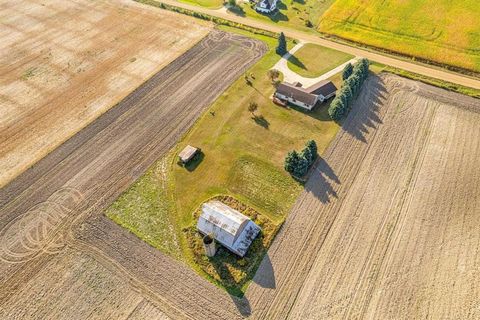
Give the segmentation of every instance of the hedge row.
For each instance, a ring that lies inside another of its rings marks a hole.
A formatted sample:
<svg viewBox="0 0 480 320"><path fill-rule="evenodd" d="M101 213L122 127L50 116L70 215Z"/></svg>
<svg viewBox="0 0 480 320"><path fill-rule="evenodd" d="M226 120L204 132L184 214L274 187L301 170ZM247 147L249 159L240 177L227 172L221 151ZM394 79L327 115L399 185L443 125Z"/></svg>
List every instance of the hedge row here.
<svg viewBox="0 0 480 320"><path fill-rule="evenodd" d="M368 76L369 72L369 63L368 59L362 58L352 67L350 64L345 67L343 74L344 81L342 86L330 105L328 111L330 117L334 120L340 120L350 112L352 102L359 92L361 87Z"/></svg>

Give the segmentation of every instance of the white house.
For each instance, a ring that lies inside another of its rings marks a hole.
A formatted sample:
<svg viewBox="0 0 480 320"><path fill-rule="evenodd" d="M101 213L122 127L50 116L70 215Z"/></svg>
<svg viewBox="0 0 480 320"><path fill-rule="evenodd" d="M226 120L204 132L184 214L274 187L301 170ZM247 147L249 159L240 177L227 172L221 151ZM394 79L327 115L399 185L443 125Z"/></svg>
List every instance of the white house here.
<svg viewBox="0 0 480 320"><path fill-rule="evenodd" d="M197 228L203 235L212 235L215 240L234 253L241 257L245 255L250 245L261 230L251 219L221 202L216 200L212 200L202 205L202 212L197 223Z"/></svg>
<svg viewBox="0 0 480 320"><path fill-rule="evenodd" d="M334 96L337 89L335 85L330 81L325 81L325 80L304 89L300 83L291 84L284 82L279 84L275 92L275 96L280 99L288 102L297 106L304 108L311 111L318 101L322 102Z"/></svg>
<svg viewBox="0 0 480 320"><path fill-rule="evenodd" d="M256 5L255 7L256 11L264 13L271 13L276 10L277 6L277 0L260 0Z"/></svg>

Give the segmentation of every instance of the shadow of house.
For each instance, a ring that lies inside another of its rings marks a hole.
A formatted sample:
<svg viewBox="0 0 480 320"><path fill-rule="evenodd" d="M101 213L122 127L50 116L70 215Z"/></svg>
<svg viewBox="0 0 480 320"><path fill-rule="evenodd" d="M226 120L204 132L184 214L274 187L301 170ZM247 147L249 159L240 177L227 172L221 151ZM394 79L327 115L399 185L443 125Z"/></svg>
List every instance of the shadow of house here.
<svg viewBox="0 0 480 320"><path fill-rule="evenodd" d="M236 296L230 295L230 297L235 305L237 309L242 316L243 317L249 317L252 313L251 307L249 302L247 298L245 297L241 297L241 298Z"/></svg>
<svg viewBox="0 0 480 320"><path fill-rule="evenodd" d="M254 282L263 288L275 289L276 287L276 283L274 271L271 261L267 252L264 257L253 279Z"/></svg>
<svg viewBox="0 0 480 320"><path fill-rule="evenodd" d="M379 115L380 109L382 102L386 97L387 90L386 89L383 80L379 77L371 74L365 83L359 95L353 104L351 112L349 114L342 124L342 128L343 130L357 139L365 143L367 142L365 137L370 129L375 129L382 121Z"/></svg>
<svg viewBox="0 0 480 320"><path fill-rule="evenodd" d="M289 20L288 16L287 16L280 11L279 10L275 10L277 11L272 14L263 14L270 18L273 22L285 21L289 21Z"/></svg>

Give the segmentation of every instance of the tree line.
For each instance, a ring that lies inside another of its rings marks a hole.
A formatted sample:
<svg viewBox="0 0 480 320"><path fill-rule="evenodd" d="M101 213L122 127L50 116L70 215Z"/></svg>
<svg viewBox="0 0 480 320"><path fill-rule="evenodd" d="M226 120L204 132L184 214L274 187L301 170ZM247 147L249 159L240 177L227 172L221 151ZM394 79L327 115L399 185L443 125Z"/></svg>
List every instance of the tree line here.
<svg viewBox="0 0 480 320"><path fill-rule="evenodd" d="M286 157L284 167L286 171L290 173L290 174L299 178L303 177L314 162L317 157L317 146L315 140L309 140L306 144L304 149L300 153L295 150L289 152Z"/></svg>
<svg viewBox="0 0 480 320"><path fill-rule="evenodd" d="M369 72L369 60L365 58L362 58L353 65L349 63L345 66L342 75L344 81L341 88L332 101L329 107L328 112L330 116L333 120L340 120L350 112L352 102L359 92L361 87L368 76Z"/></svg>

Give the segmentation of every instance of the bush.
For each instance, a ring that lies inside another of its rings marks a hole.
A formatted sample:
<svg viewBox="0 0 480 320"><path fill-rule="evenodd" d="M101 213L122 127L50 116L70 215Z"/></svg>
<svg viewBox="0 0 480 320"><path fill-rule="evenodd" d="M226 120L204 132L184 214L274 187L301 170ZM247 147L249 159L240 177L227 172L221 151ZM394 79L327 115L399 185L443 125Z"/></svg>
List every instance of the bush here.
<svg viewBox="0 0 480 320"><path fill-rule="evenodd" d="M295 171L299 163L300 159L300 157L298 153L294 150L290 152L286 155L284 167L286 171L292 174L294 174Z"/></svg>
<svg viewBox="0 0 480 320"><path fill-rule="evenodd" d="M314 140L309 140L306 144L304 149L302 150L300 154L294 150L288 153L285 159L284 167L286 171L293 175L297 177L303 177L307 173L309 168L314 162L317 156L317 146Z"/></svg>
<svg viewBox="0 0 480 320"><path fill-rule="evenodd" d="M299 177L303 177L307 172L310 166L308 162L308 160L303 157L301 157L296 167L294 172L295 176Z"/></svg>

